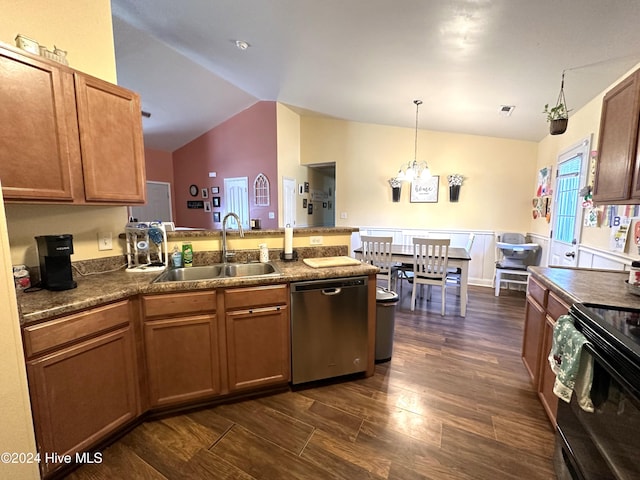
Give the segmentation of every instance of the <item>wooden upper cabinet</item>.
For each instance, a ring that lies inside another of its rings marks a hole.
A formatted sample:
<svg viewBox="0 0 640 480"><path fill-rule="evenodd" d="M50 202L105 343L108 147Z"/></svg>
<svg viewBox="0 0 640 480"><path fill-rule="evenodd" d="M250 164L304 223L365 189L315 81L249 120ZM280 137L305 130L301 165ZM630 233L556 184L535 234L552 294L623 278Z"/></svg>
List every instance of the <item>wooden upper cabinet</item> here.
<svg viewBox="0 0 640 480"><path fill-rule="evenodd" d="M625 79L606 94L603 100L600 128L598 151L598 161L596 169L593 198L595 202L602 204L638 203L640 199L640 187L638 183L638 171L637 151L640 108L640 70Z"/></svg>
<svg viewBox="0 0 640 480"><path fill-rule="evenodd" d="M145 203L145 177L140 100L138 95L133 92L93 77L77 73L74 74L84 183L85 197L88 202L114 202Z"/></svg>
<svg viewBox="0 0 640 480"><path fill-rule="evenodd" d="M12 202L97 204L137 204L145 202L145 173L140 101L138 94L56 63L0 45L0 121L3 127L0 137L0 176L5 200Z"/></svg>
<svg viewBox="0 0 640 480"><path fill-rule="evenodd" d="M67 122L69 113L75 114L75 105L66 100L64 83L72 85L72 78L70 74L41 61L35 60L7 50L0 49L0 122L2 129L0 136L0 178L5 199L35 199L39 200L72 201L71 176L72 166Z"/></svg>

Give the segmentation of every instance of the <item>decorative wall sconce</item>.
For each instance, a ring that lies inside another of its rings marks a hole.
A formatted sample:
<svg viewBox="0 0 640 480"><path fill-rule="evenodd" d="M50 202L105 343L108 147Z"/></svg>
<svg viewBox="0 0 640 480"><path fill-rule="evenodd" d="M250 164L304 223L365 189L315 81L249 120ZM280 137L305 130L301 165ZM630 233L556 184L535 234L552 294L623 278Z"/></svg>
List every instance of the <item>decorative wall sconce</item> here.
<svg viewBox="0 0 640 480"><path fill-rule="evenodd" d="M394 202L398 202L400 201L401 193L402 182L400 181L396 178L390 178L388 181L392 189L392 201Z"/></svg>
<svg viewBox="0 0 640 480"><path fill-rule="evenodd" d="M460 174L452 174L447 176L449 187L449 198L450 202L458 202L459 198L460 189L462 185L464 177Z"/></svg>

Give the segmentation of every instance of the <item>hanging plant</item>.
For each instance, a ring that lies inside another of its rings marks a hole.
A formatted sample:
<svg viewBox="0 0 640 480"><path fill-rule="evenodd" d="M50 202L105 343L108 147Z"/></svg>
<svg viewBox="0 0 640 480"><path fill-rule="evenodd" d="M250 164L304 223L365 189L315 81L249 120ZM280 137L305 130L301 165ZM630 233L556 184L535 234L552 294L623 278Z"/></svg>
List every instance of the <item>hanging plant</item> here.
<svg viewBox="0 0 640 480"><path fill-rule="evenodd" d="M563 134L566 130L568 125L568 115L569 111L566 106L566 102L564 92L564 72L563 70L560 92L555 106L550 108L549 104L545 104L543 112L547 116L547 120L550 124L550 134L553 135Z"/></svg>

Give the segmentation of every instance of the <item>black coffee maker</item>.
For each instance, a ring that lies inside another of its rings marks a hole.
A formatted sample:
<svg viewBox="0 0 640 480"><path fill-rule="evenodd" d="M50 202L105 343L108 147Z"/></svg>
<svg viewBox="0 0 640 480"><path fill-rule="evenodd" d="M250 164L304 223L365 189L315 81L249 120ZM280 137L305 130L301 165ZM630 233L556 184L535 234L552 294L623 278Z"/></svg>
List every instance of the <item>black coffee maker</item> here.
<svg viewBox="0 0 640 480"><path fill-rule="evenodd" d="M46 289L55 291L72 289L77 287L77 283L73 280L72 273L70 255L73 254L73 238L71 234L64 234L60 235L54 235L36 236L37 248L38 252L41 283L41 287Z"/></svg>

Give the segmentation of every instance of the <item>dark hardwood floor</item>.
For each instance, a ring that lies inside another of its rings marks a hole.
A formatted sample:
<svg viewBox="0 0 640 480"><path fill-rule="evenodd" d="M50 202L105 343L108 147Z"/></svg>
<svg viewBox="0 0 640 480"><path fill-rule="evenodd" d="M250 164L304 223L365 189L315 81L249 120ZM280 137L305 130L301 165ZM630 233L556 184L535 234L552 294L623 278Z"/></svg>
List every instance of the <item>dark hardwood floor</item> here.
<svg viewBox="0 0 640 480"><path fill-rule="evenodd" d="M146 422L103 451L103 463L83 466L67 477L73 479L391 479L555 479L552 463L554 432L533 389L520 358L525 299L522 292L505 292L496 298L490 288L470 287L467 318L459 317L459 301L452 287L448 293L447 316L440 317L439 288L434 288L432 301L419 300L415 313L409 311L410 285L405 283L396 313L395 343L392 361L376 365L375 376L266 396Z"/></svg>

